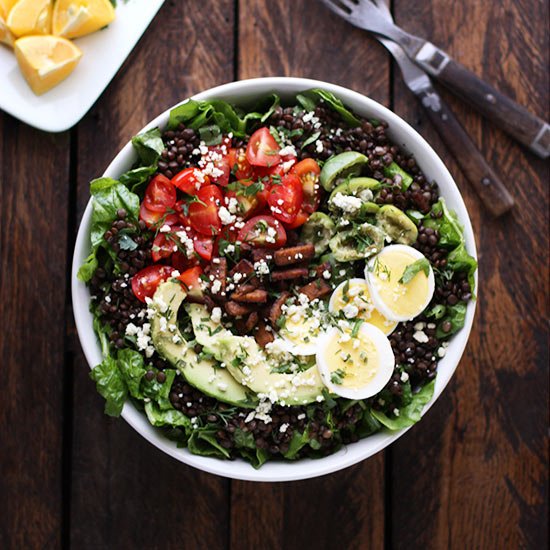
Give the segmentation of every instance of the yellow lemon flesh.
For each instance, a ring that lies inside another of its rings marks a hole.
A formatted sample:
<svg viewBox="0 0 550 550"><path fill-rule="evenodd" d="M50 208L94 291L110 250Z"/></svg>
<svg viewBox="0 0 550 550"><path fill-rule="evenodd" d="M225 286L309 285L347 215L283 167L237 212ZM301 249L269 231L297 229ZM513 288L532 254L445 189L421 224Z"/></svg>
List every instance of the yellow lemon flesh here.
<svg viewBox="0 0 550 550"><path fill-rule="evenodd" d="M398 322L389 320L380 313L375 307L370 296L368 285L366 279L355 278L340 284L334 291L329 302L329 310L333 313L337 313L343 311L346 317L353 323L355 320L360 319L373 325L380 329L386 336L392 333Z"/></svg>
<svg viewBox="0 0 550 550"><path fill-rule="evenodd" d="M51 29L52 4L51 0L19 0L10 11L6 21L8 27L11 31L17 37L34 34L49 34Z"/></svg>
<svg viewBox="0 0 550 550"><path fill-rule="evenodd" d="M45 36L31 36L20 38L15 42L15 54L21 70L28 83L34 92L39 95L46 92L66 78L75 68L82 54L80 50L71 42L61 37L49 35Z"/></svg>
<svg viewBox="0 0 550 550"><path fill-rule="evenodd" d="M15 39L13 35L6 25L5 21L0 14L0 42L12 47Z"/></svg>
<svg viewBox="0 0 550 550"><path fill-rule="evenodd" d="M11 9L15 4L18 0L0 0L0 18L6 19Z"/></svg>
<svg viewBox="0 0 550 550"><path fill-rule="evenodd" d="M115 17L115 11L109 0L58 0L55 4L53 13L52 30L53 34L70 38L80 37L94 32L104 27L113 21Z"/></svg>

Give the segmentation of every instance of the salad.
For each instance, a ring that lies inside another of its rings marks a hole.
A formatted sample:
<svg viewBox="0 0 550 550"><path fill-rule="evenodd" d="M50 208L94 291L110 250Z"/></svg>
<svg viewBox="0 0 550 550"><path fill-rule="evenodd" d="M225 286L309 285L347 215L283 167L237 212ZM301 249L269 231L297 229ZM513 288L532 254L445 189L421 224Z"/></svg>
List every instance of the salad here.
<svg viewBox="0 0 550 550"><path fill-rule="evenodd" d="M247 110L219 101L187 101L171 110L167 128L155 128L132 138L138 161L117 179L103 178L92 180L91 252L77 275L89 285L94 325L105 359L90 372L110 416L118 416L128 398L167 436L194 454L230 459L242 457L257 468L269 460L294 460L306 457L323 457L383 429L396 430L415 424L433 394L438 362L445 354L449 339L464 326L467 304L473 296L476 261L466 251L461 223L439 195L437 184L427 180L413 158L389 140L385 121L361 118L325 89L312 89L299 94L284 106L274 93Z"/></svg>

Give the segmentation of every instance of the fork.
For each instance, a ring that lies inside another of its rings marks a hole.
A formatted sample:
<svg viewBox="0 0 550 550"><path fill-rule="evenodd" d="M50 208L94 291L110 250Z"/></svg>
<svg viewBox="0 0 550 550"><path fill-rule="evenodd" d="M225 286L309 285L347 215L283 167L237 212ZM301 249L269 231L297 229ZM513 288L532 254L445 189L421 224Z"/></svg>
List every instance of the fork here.
<svg viewBox="0 0 550 550"><path fill-rule="evenodd" d="M464 100L518 141L542 158L550 157L550 125L492 87L429 41L406 32L396 25L387 7L385 0L320 0L331 10L355 26L383 36L399 44L410 59Z"/></svg>
<svg viewBox="0 0 550 550"><path fill-rule="evenodd" d="M408 58L402 48L396 43L388 39L379 37L379 41L388 49L400 68L406 85L418 98L443 141L454 156L464 174L476 191L486 207L493 216L498 217L511 209L514 204L514 200L500 179L488 164L452 111L435 90L428 75ZM381 11L388 18L392 17L388 6L384 2Z"/></svg>

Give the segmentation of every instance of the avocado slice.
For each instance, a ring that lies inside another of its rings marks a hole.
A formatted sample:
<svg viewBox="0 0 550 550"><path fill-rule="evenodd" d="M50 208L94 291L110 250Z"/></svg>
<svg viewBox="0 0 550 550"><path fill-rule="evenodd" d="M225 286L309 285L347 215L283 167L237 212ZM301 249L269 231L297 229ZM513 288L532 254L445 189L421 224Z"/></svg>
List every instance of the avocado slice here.
<svg viewBox="0 0 550 550"><path fill-rule="evenodd" d="M339 181L351 176L356 176L360 174L363 168L368 162L368 158L361 153L352 151L347 151L334 156L328 159L323 166L320 176L320 183L326 191L330 191L338 185Z"/></svg>
<svg viewBox="0 0 550 550"><path fill-rule="evenodd" d="M256 400L249 390L234 379L227 369L222 368L217 361L207 358L201 358L187 342L177 327L178 310L187 295L180 284L173 281L167 281L159 286L154 296L153 305L155 313L151 319L151 334L154 346L158 353L179 371L190 384L205 394L222 402L240 407L249 408L255 406ZM166 312L162 313L156 303L163 303L168 305ZM175 330L170 330L171 326L176 326Z"/></svg>
<svg viewBox="0 0 550 550"><path fill-rule="evenodd" d="M314 244L315 250L315 256L319 256L327 250L330 238L335 234L336 228L334 223L329 216L321 212L313 212L301 229L301 241Z"/></svg>
<svg viewBox="0 0 550 550"><path fill-rule="evenodd" d="M213 322L205 306L198 304L186 304L186 310L191 318L196 339L202 346L218 360L224 362L228 371L232 374L235 379L256 393L268 396L272 402L276 401L286 405L300 405L310 403L317 400L322 394L324 386L316 367L312 367L304 371L293 374L289 374L272 372L272 367L269 363L267 355L251 336L235 336L228 330Z"/></svg>
<svg viewBox="0 0 550 550"><path fill-rule="evenodd" d="M367 177L357 177L353 178L350 178L336 186L331 193L329 197L329 204L337 193L341 193L344 195L349 195L361 197L362 192L367 191L367 190L372 192L380 188L381 184L378 180Z"/></svg>
<svg viewBox="0 0 550 550"><path fill-rule="evenodd" d="M385 234L377 227L368 223L364 223L353 229L339 232L329 241L330 249L336 261L341 262L349 262L367 258L380 252L383 247Z"/></svg>
<svg viewBox="0 0 550 550"><path fill-rule="evenodd" d="M418 233L418 229L414 223L403 211L392 205L383 205L377 214L377 225L394 241L401 244L410 245L417 241Z"/></svg>

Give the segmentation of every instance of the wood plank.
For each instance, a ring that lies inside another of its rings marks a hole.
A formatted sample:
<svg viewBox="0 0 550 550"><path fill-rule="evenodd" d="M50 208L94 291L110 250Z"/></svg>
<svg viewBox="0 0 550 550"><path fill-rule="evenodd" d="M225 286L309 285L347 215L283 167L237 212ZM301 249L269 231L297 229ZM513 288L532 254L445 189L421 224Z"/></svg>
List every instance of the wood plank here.
<svg viewBox="0 0 550 550"><path fill-rule="evenodd" d="M150 445L121 419L110 419L103 415L103 403L88 376L88 367L79 349L75 361L71 543L74 548L226 548L228 524L229 481L202 473L173 460ZM232 79L233 61L233 3L229 0L196 1L183 3L166 3L112 84L78 128L78 205L79 219L89 197L88 180L100 175L122 145L148 121L171 105L193 93Z"/></svg>
<svg viewBox="0 0 550 550"><path fill-rule="evenodd" d="M475 229L481 265L478 312L468 347L452 383L424 420L393 447L392 490L393 496L392 541L395 548L547 548L547 465L546 424L548 416L548 343L546 330L548 283L547 278L548 164L528 153L476 115L469 107L452 100L453 109L517 200L514 212L495 222L480 207L477 198L398 76L395 80L395 111L415 125L441 154L463 192ZM423 35L448 51L451 55L543 118L548 119L548 5L542 2L511 0L494 3L433 0L419 4L395 0L397 19L409 31Z"/></svg>
<svg viewBox="0 0 550 550"><path fill-rule="evenodd" d="M333 475L307 481L281 484L258 484L236 481L232 483L231 534L231 549L257 548L260 544L265 548L383 548L384 541L384 455L380 454L356 466ZM239 4L239 79L263 76L302 76L334 82L369 95L382 103L389 104L389 64L381 48L364 34L339 21L319 3L284 0L242 0Z"/></svg>
<svg viewBox="0 0 550 550"><path fill-rule="evenodd" d="M1 322L0 353L3 381L0 423L2 431L0 461L0 548L54 548L60 546L62 527L62 463L64 356L64 325L59 320L65 308L67 241L66 237L69 184L69 133L50 135L30 128L7 115L0 114L0 287L0 318Z"/></svg>

